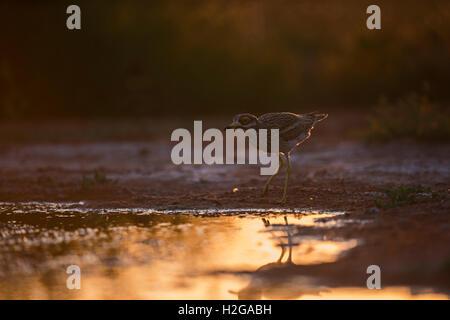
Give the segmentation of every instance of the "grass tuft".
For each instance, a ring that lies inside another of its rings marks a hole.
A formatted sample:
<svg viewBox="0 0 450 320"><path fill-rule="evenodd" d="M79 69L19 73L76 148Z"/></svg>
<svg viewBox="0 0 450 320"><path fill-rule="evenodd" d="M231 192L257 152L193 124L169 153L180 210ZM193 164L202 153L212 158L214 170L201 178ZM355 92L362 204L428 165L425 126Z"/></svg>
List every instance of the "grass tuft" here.
<svg viewBox="0 0 450 320"><path fill-rule="evenodd" d="M95 169L93 174L92 177L83 176L83 178L81 182L81 185L82 189L87 189L95 185L116 183L118 181L108 178L107 178L106 174L101 171L97 169Z"/></svg>
<svg viewBox="0 0 450 320"><path fill-rule="evenodd" d="M430 187L426 187L421 185L415 185L409 186L401 185L401 186L384 190L383 192L385 195L386 199L377 198L375 201L375 205L380 208L390 208L422 202L427 199L434 199L438 197L438 195L432 192Z"/></svg>

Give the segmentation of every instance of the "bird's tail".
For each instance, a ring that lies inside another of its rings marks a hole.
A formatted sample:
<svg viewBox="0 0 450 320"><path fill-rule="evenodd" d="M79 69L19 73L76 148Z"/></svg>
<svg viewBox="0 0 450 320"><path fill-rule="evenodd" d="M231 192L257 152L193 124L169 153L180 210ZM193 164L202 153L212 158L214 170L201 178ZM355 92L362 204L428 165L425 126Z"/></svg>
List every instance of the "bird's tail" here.
<svg viewBox="0 0 450 320"><path fill-rule="evenodd" d="M310 115L314 117L315 122L318 122L323 120L327 118L328 116L328 114L322 113L320 113L316 111L313 112L308 113L308 115Z"/></svg>

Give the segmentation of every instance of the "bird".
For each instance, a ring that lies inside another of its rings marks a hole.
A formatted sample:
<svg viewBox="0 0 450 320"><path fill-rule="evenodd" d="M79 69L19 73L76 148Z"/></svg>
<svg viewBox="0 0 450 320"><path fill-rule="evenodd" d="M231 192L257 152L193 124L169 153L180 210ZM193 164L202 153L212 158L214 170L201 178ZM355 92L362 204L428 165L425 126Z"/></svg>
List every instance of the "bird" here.
<svg viewBox="0 0 450 320"><path fill-rule="evenodd" d="M279 166L277 171L269 178L264 187L263 196L268 194L270 184L284 166L283 159L283 155L286 160L287 165L283 196L281 200L282 204L286 203L288 184L291 172L290 155L291 151L310 137L312 130L317 123L327 118L329 114L323 113L315 112L303 114L298 114L290 112L278 112L262 114L258 117L250 113L244 113L235 115L231 124L224 129L241 129L245 130L250 129L267 129L269 134L271 129L279 129Z"/></svg>

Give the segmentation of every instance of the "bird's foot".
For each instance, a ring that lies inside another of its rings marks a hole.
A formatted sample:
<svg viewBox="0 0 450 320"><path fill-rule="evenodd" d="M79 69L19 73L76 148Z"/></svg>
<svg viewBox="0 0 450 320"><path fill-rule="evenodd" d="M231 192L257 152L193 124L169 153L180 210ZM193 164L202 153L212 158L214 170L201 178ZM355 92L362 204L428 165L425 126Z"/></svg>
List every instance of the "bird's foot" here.
<svg viewBox="0 0 450 320"><path fill-rule="evenodd" d="M282 199L281 200L281 204L285 205L284 204L286 203L287 195L287 185L286 185L284 190Z"/></svg>

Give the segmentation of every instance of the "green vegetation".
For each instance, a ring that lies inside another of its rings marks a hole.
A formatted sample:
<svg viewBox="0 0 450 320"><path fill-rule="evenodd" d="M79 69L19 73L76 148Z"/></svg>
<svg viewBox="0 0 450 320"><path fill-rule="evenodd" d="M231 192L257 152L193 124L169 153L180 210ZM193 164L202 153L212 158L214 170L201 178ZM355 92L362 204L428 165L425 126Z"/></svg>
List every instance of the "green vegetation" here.
<svg viewBox="0 0 450 320"><path fill-rule="evenodd" d="M450 116L448 111L431 101L426 91L420 95L413 93L400 98L394 105L385 99L381 99L380 103L375 109L373 114L369 117L370 127L366 133L366 137L369 142L384 142L400 138L407 138L425 141L450 141Z"/></svg>
<svg viewBox="0 0 450 320"><path fill-rule="evenodd" d="M386 195L386 199L377 198L375 201L375 206L382 208L391 208L406 205L417 203L429 199L435 199L439 197L439 195L431 191L431 187L425 187L421 185L414 185L410 186L400 185L402 186L387 189L382 192Z"/></svg>
<svg viewBox="0 0 450 320"><path fill-rule="evenodd" d="M84 176L81 182L81 185L82 189L87 189L95 185L113 184L118 182L117 181L117 180L107 178L106 174L101 171L97 169L95 169L93 174L92 177L88 177Z"/></svg>

